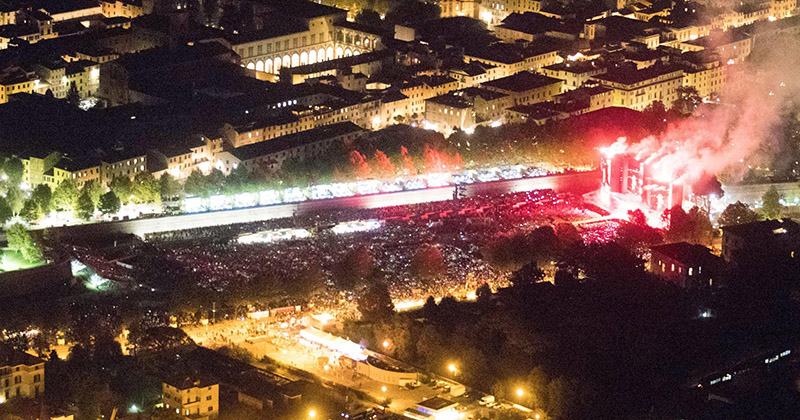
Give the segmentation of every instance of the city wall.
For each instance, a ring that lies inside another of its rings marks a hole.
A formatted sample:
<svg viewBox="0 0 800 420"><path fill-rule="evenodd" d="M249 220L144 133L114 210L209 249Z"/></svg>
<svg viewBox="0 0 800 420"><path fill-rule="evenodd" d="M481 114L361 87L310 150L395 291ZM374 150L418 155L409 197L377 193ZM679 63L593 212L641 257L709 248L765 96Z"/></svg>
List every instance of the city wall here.
<svg viewBox="0 0 800 420"><path fill-rule="evenodd" d="M100 237L114 233L134 234L142 238L147 234L159 232L189 229L290 217L296 214L312 213L324 210L337 210L351 208L367 209L448 200L453 198L455 187L449 186L419 190L322 200L313 200L297 203L269 206L142 219L50 228L54 233L74 237L79 236L84 237L91 236ZM560 192L569 192L584 193L599 188L600 180L599 171L585 172L471 184L465 186L466 196L517 192L541 189L553 189Z"/></svg>

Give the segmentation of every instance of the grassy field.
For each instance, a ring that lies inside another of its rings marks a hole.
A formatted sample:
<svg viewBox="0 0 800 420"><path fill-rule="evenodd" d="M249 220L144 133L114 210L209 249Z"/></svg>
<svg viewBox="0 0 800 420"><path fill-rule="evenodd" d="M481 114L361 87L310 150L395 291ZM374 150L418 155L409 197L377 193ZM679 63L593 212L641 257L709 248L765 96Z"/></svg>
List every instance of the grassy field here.
<svg viewBox="0 0 800 420"><path fill-rule="evenodd" d="M14 271L31 268L43 265L45 261L40 261L32 263L24 259L20 253L7 248L2 248L0 263L0 272Z"/></svg>

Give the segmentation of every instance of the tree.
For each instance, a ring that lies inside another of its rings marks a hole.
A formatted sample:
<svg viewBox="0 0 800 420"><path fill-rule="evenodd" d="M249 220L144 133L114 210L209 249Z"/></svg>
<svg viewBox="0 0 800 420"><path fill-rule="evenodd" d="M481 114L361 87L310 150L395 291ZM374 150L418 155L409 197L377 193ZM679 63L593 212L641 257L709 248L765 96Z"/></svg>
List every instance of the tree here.
<svg viewBox="0 0 800 420"><path fill-rule="evenodd" d="M352 150L349 155L350 168L351 172L355 178L360 180L365 179L369 177L372 171L367 161L366 156L362 154L356 150Z"/></svg>
<svg viewBox="0 0 800 420"><path fill-rule="evenodd" d="M677 88L678 98L672 103L672 110L679 115L686 116L691 115L697 107L702 103L702 99L696 89L691 86L683 86Z"/></svg>
<svg viewBox="0 0 800 420"><path fill-rule="evenodd" d="M647 224L646 217L642 211L638 209L633 211L629 211L629 221L621 224L616 232L615 241L630 251L639 256L644 256L650 246L663 242L663 237L661 231L652 227Z"/></svg>
<svg viewBox="0 0 800 420"><path fill-rule="evenodd" d="M13 185L9 186L6 192L6 199L11 209L13 214L18 214L21 210L24 204L25 199L23 194L21 190Z"/></svg>
<svg viewBox="0 0 800 420"><path fill-rule="evenodd" d="M206 177L206 182L207 194L212 195L221 194L225 179L225 175L220 169L214 168Z"/></svg>
<svg viewBox="0 0 800 420"><path fill-rule="evenodd" d="M121 207L121 203L119 199L116 194L110 191L100 196L98 208L103 214L110 214L119 212Z"/></svg>
<svg viewBox="0 0 800 420"><path fill-rule="evenodd" d="M385 21L380 18L380 14L373 10L366 9L361 11L354 19L356 23L372 28L385 29L386 25Z"/></svg>
<svg viewBox="0 0 800 420"><path fill-rule="evenodd" d="M561 250L561 244L553 228L549 226L542 226L535 229L527 235L526 239L529 252L529 260L534 262L541 266L547 264L556 259Z"/></svg>
<svg viewBox="0 0 800 420"><path fill-rule="evenodd" d="M490 300L492 295L492 291L490 286L486 283L482 283L476 290L476 296L477 302L481 304L487 304Z"/></svg>
<svg viewBox="0 0 800 420"><path fill-rule="evenodd" d="M203 13L206 21L202 23L210 24L213 26L217 24L220 16L220 4L219 0L204 0L202 3L203 9Z"/></svg>
<svg viewBox="0 0 800 420"><path fill-rule="evenodd" d="M424 245L418 251L411 261L411 270L414 275L419 277L424 280L430 280L440 276L445 272L445 263L439 247L430 245Z"/></svg>
<svg viewBox="0 0 800 420"><path fill-rule="evenodd" d="M80 95L78 90L74 82L72 82L66 96L66 99L68 103L74 106L78 106L80 102Z"/></svg>
<svg viewBox="0 0 800 420"><path fill-rule="evenodd" d="M138 203L154 203L159 204L161 198L159 181L148 171L144 171L138 173L134 178L132 189L134 200Z"/></svg>
<svg viewBox="0 0 800 420"><path fill-rule="evenodd" d="M95 207L90 195L89 195L88 191L85 191L79 196L75 211L75 215L79 218L83 220L90 220L94 214Z"/></svg>
<svg viewBox="0 0 800 420"><path fill-rule="evenodd" d="M351 289L371 275L375 269L375 261L369 249L365 246L361 246L347 253L340 263L334 269L334 281L340 288L347 289Z"/></svg>
<svg viewBox="0 0 800 420"><path fill-rule="evenodd" d="M42 256L41 249L33 240L30 234L22 224L15 223L6 231L7 241L10 248L16 250L22 254L23 258L30 262L35 262L41 260Z"/></svg>
<svg viewBox="0 0 800 420"><path fill-rule="evenodd" d="M30 262L36 262L42 260L43 256L41 249L32 239L28 234L28 239L20 251L24 259Z"/></svg>
<svg viewBox="0 0 800 420"><path fill-rule="evenodd" d="M7 201L5 197L0 197L0 225L4 224L13 217L13 212Z"/></svg>
<svg viewBox="0 0 800 420"><path fill-rule="evenodd" d="M96 205L99 203L99 199L101 195L105 192L103 187L99 180L90 180L85 183L81 189L81 193L86 192L90 197L93 203Z"/></svg>
<svg viewBox="0 0 800 420"><path fill-rule="evenodd" d="M560 242L562 247L566 248L571 247L578 244L582 244L583 240L580 234L575 226L571 223L564 222L558 223L555 227L555 233L558 238Z"/></svg>
<svg viewBox="0 0 800 420"><path fill-rule="evenodd" d="M52 192L50 188L47 184L38 184L34 189L31 194L31 199L35 201L39 206L40 209L43 214L48 214L52 209Z"/></svg>
<svg viewBox="0 0 800 420"><path fill-rule="evenodd" d="M391 8L386 14L385 21L394 24L405 24L425 21L439 18L441 10L437 5L417 0L403 0L395 2Z"/></svg>
<svg viewBox="0 0 800 420"><path fill-rule="evenodd" d="M401 146L400 151L401 149L401 158L403 171L404 175L409 176L417 175L418 171L417 172L416 166L408 151L408 150L405 146Z"/></svg>
<svg viewBox="0 0 800 420"><path fill-rule="evenodd" d="M187 178L184 184L184 191L188 196L209 197L208 188L206 178L200 171L195 169L191 173Z"/></svg>
<svg viewBox="0 0 800 420"><path fill-rule="evenodd" d="M76 181L68 179L63 181L58 185L53 193L53 203L57 209L68 211L73 211L77 203L80 193Z"/></svg>
<svg viewBox="0 0 800 420"><path fill-rule="evenodd" d="M384 179L391 178L395 176L395 168L390 159L386 155L386 154L377 149L371 163L372 168L372 172L376 177L380 179Z"/></svg>
<svg viewBox="0 0 800 420"><path fill-rule="evenodd" d="M358 299L358 308L361 313L364 320L368 322L379 322L388 320L394 314L394 306L389 293L387 285L382 281L376 280L369 283L364 289Z"/></svg>
<svg viewBox="0 0 800 420"><path fill-rule="evenodd" d="M6 232L7 241L9 248L19 251L24 245L29 235L24 225L19 223L15 223L9 227L9 228Z"/></svg>
<svg viewBox="0 0 800 420"><path fill-rule="evenodd" d="M661 218L666 221L668 226L665 232L664 236L667 242L675 242L684 241L696 244L709 245L712 238L713 229L707 213L698 207L693 207L687 214L678 204L672 208L665 211Z"/></svg>
<svg viewBox="0 0 800 420"><path fill-rule="evenodd" d="M3 165L3 171L7 177L10 184L16 187L18 187L22 180L24 173L24 165L21 160L17 157L13 157L8 159L7 159Z"/></svg>
<svg viewBox="0 0 800 420"><path fill-rule="evenodd" d="M776 187L773 184L764 194L762 197L762 205L761 212L765 219L776 219L780 217L784 206L779 202L783 199L783 195L779 193Z"/></svg>
<svg viewBox="0 0 800 420"><path fill-rule="evenodd" d="M133 183L128 176L121 176L119 177L114 177L109 184L109 189L117 195L121 202L126 204L131 201L133 193Z"/></svg>
<svg viewBox="0 0 800 420"><path fill-rule="evenodd" d="M156 352L169 349L173 349L188 346L193 346L194 342L182 329L161 326L149 328L133 327L130 329L129 342L135 353L146 351L151 351Z"/></svg>
<svg viewBox="0 0 800 420"><path fill-rule="evenodd" d="M230 172L224 179L223 193L227 195L232 195L241 193L247 190L251 175L248 169L243 165L239 165Z"/></svg>
<svg viewBox="0 0 800 420"><path fill-rule="evenodd" d="M224 355L243 362L248 364L252 364L255 360L255 357L251 351L241 346L234 344L230 344L225 346L218 348L217 351Z"/></svg>
<svg viewBox="0 0 800 420"><path fill-rule="evenodd" d="M162 197L166 198L178 196L180 194L181 186L179 182L172 176L168 173L164 173L159 179L159 183L160 193Z"/></svg>
<svg viewBox="0 0 800 420"><path fill-rule="evenodd" d="M740 200L735 203L729 204L721 214L717 220L718 226L725 226L736 225L754 222L758 220L758 215L754 210L750 209L748 205L741 202Z"/></svg>
<svg viewBox="0 0 800 420"><path fill-rule="evenodd" d="M29 223L33 223L41 217L41 212L38 204L33 198L26 200L20 212L20 217L24 220Z"/></svg>
<svg viewBox="0 0 800 420"><path fill-rule="evenodd" d="M541 281L544 277L544 272L533 261L524 265L519 269L513 272L509 280L511 281L514 286L530 285Z"/></svg>
<svg viewBox="0 0 800 420"><path fill-rule="evenodd" d="M438 308L434 296L428 296L422 308L422 312L426 318L432 318L436 316Z"/></svg>

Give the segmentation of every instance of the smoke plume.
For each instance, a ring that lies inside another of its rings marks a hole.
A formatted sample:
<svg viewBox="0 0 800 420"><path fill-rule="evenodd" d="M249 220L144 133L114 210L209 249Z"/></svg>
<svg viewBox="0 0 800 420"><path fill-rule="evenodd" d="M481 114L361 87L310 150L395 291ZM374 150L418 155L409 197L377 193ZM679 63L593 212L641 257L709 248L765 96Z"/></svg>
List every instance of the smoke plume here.
<svg viewBox="0 0 800 420"><path fill-rule="evenodd" d="M750 61L727 67L725 90L718 103L701 105L692 117L671 124L663 134L644 138L633 144L623 137L603 151L607 154L629 153L648 164L657 181L693 183L708 175L720 175L728 182L739 180L751 168L768 166L783 159L795 159L787 152L783 129L787 116L794 119L796 98L800 98L800 60L795 52L800 50L800 42L794 37L781 36L770 40L758 38Z"/></svg>

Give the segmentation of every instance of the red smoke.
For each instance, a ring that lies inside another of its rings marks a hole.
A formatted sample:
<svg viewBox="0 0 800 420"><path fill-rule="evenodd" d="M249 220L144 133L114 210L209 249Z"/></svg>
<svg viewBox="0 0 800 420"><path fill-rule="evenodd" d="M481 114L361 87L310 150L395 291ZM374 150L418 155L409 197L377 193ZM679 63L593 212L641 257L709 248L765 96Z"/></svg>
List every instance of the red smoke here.
<svg viewBox="0 0 800 420"><path fill-rule="evenodd" d="M778 118L775 108L772 104L766 105L763 101L759 104L753 103L736 106L718 106L707 110L699 116L682 120L670 126L663 135L649 136L636 143L628 143L627 138L619 138L616 142L600 150L608 157L621 153L630 154L647 165L655 179L661 182L676 182L692 184L705 177L726 172L736 176L741 176L746 166L765 144Z"/></svg>

